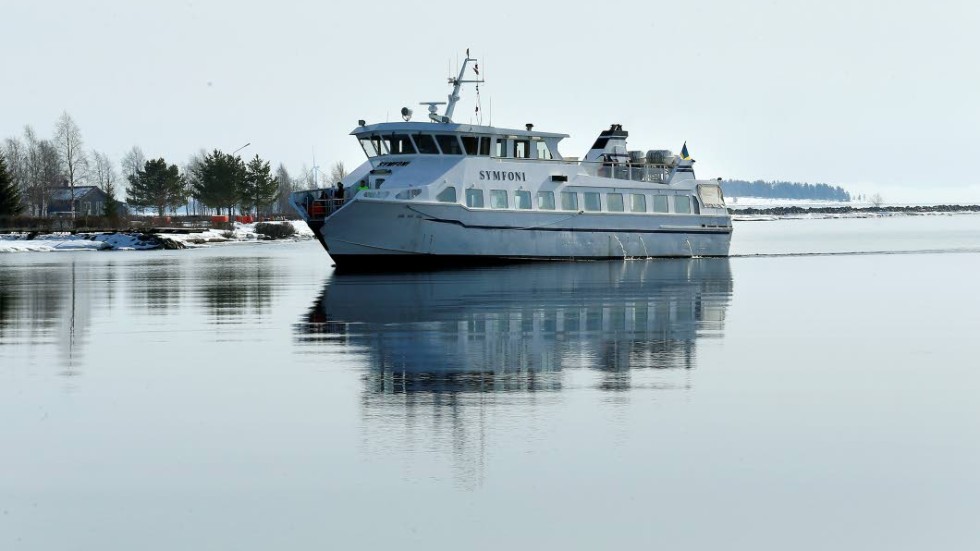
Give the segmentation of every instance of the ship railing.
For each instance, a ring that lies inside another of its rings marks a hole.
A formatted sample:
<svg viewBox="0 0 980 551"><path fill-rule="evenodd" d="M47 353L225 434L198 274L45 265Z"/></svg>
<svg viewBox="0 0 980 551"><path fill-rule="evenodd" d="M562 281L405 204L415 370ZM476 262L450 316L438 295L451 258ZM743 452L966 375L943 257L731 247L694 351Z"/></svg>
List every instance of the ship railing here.
<svg viewBox="0 0 980 551"><path fill-rule="evenodd" d="M667 184L670 179L671 169L665 165L634 163L588 162L582 161L578 163L584 168L586 173L592 176L658 184Z"/></svg>
<svg viewBox="0 0 980 551"><path fill-rule="evenodd" d="M537 162L580 167L586 175L597 177L658 184L668 184L671 176L672 167L665 164L598 161L583 161L572 159L535 159L500 157L493 157L499 162Z"/></svg>
<svg viewBox="0 0 980 551"><path fill-rule="evenodd" d="M344 205L346 196L343 198L335 197L336 188L322 188L293 192L290 197L290 201L295 209L305 215L307 220L321 220L326 218Z"/></svg>

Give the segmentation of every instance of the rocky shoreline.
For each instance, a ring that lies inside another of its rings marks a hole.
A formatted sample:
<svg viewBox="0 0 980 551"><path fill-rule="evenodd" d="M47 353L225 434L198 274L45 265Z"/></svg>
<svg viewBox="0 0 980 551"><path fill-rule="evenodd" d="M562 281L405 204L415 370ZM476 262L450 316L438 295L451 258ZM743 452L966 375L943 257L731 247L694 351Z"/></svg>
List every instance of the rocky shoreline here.
<svg viewBox="0 0 980 551"><path fill-rule="evenodd" d="M0 234L0 252L100 251L171 250L206 247L226 243L236 243L279 240L290 241L313 239L313 235L305 223L297 220L268 224L274 228L280 225L291 231L270 232L270 228L256 228L256 224L235 224L232 230L201 229L162 231L80 232L41 232L35 231Z"/></svg>

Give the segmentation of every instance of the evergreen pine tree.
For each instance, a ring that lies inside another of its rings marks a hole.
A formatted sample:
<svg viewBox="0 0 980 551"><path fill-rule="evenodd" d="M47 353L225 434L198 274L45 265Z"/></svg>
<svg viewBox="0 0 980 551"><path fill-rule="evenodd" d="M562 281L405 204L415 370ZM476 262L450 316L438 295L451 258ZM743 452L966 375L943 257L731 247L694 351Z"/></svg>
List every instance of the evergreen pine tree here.
<svg viewBox="0 0 980 551"><path fill-rule="evenodd" d="M183 203L186 199L185 184L184 179L176 165L168 165L163 158L146 161L143 169L128 177L130 184L128 199L129 203L138 208L155 208L159 216L163 216L167 207L174 207Z"/></svg>
<svg viewBox="0 0 980 551"><path fill-rule="evenodd" d="M20 192L15 183L8 169L4 155L0 152L0 215L5 215L7 216L20 214L23 209Z"/></svg>
<svg viewBox="0 0 980 551"><path fill-rule="evenodd" d="M264 162L257 154L246 166L246 173L241 190L242 206L247 209L255 206L257 215L263 207L268 206L276 200L279 190L279 181L271 176L270 162Z"/></svg>
<svg viewBox="0 0 980 551"><path fill-rule="evenodd" d="M240 157L230 155L217 150L205 156L203 160L193 168L192 194L205 206L218 209L227 208L229 219L233 214L233 209L241 200L240 194L246 178L246 168Z"/></svg>
<svg viewBox="0 0 980 551"><path fill-rule="evenodd" d="M119 211L121 203L115 198L114 184L111 182L107 182L104 190L107 196L103 206L103 211L102 215L113 220L117 219L119 215Z"/></svg>

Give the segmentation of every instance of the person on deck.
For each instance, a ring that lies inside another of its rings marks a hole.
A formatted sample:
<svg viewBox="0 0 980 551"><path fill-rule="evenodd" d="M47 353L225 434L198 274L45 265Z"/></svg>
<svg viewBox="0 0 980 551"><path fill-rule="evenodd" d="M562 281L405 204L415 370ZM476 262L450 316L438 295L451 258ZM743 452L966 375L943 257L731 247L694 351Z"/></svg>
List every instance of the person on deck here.
<svg viewBox="0 0 980 551"><path fill-rule="evenodd" d="M359 185L356 192L360 193L363 191L369 190L370 189L368 185L368 183L366 179L362 179L359 183Z"/></svg>

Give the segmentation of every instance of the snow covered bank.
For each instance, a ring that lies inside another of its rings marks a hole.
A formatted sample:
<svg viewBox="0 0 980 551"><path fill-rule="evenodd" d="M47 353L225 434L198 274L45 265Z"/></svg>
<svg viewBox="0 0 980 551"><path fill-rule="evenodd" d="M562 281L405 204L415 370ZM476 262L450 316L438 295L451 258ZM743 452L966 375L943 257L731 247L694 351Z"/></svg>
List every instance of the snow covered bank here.
<svg viewBox="0 0 980 551"><path fill-rule="evenodd" d="M268 237L256 232L256 227L259 223L242 224L235 222L232 230L207 229L199 232L185 233L158 233L159 236L182 244L188 248L198 247L221 243L267 241ZM265 222L265 224L287 224L292 226L295 232L294 236L283 241L309 240L314 238L314 233L304 221L294 220L295 221Z"/></svg>
<svg viewBox="0 0 980 551"><path fill-rule="evenodd" d="M204 229L187 233L150 233L131 232L109 233L56 233L42 234L22 233L0 234L0 252L36 252L173 249L211 246L216 244L267 241L267 237L254 231L256 224L237 224L230 230ZM291 224L296 232L293 237L282 241L306 240L314 237L312 230L302 221L272 222L272 224Z"/></svg>

